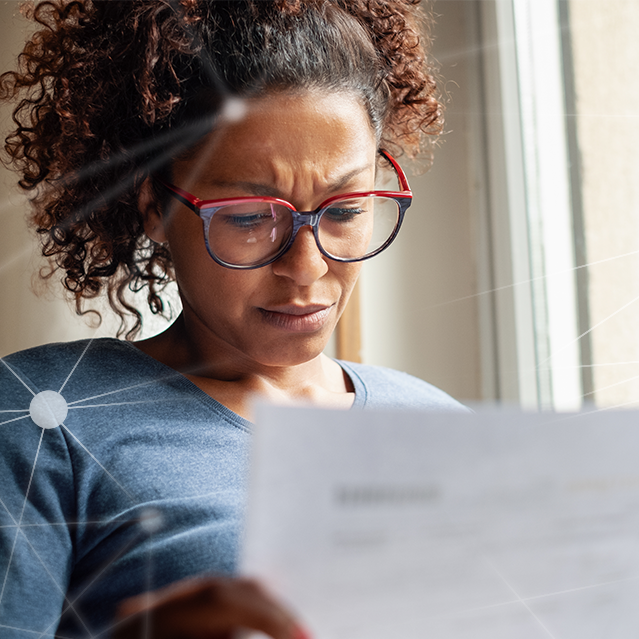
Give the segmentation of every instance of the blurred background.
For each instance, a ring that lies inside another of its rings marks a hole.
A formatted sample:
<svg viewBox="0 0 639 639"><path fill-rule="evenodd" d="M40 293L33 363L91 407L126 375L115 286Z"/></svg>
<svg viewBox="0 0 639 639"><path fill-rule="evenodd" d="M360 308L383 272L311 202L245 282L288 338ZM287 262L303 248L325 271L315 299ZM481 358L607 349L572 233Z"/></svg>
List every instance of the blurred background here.
<svg viewBox="0 0 639 639"><path fill-rule="evenodd" d="M630 0L437 0L432 4L437 18L433 54L439 63L447 106L446 131L435 151L434 165L428 173L403 161L416 198L397 242L385 253L365 265L360 288L361 361L393 367L426 379L463 401L517 404L528 408L629 407L639 404L639 128L636 123L639 112L639 1ZM27 201L17 188L15 175L0 169L0 355L48 342L115 334L118 325L106 310L99 329L74 314L55 287L43 295L33 276L42 265L35 237L26 230ZM0 68L12 67L29 28L20 15L18 2L0 2ZM145 321L144 336L153 335L167 324L150 316ZM3 133L11 121L6 107L0 114Z"/></svg>

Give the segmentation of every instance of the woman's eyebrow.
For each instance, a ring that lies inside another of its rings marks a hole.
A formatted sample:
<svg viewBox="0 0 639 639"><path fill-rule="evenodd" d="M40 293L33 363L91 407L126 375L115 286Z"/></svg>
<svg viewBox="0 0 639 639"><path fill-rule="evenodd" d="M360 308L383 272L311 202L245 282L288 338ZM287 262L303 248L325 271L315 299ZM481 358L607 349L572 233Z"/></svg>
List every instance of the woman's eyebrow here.
<svg viewBox="0 0 639 639"><path fill-rule="evenodd" d="M213 186L219 188L228 188L237 189L250 194L258 196L275 197L282 197L281 192L275 187L263 184L240 180L234 181L223 181L217 180L210 183ZM364 165L363 167L356 168L341 176L327 185L326 190L329 194L337 193L344 189L353 179L362 173L370 169L370 165Z"/></svg>
<svg viewBox="0 0 639 639"><path fill-rule="evenodd" d="M258 196L280 197L280 193L277 188L263 184L244 181L216 181L218 180L208 183L212 186L219 188L235 189Z"/></svg>
<svg viewBox="0 0 639 639"><path fill-rule="evenodd" d="M345 174L335 181L328 185L327 191L330 193L336 193L342 190L357 176L371 168L369 164L356 168Z"/></svg>

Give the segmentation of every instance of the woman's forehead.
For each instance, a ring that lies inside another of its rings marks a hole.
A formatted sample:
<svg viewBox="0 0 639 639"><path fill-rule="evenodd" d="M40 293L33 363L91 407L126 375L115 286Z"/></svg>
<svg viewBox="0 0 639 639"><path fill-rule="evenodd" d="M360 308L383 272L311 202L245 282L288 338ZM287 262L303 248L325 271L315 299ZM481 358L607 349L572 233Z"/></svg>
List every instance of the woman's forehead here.
<svg viewBox="0 0 639 639"><path fill-rule="evenodd" d="M230 183L238 180L270 185L304 175L312 179L338 186L366 171L374 170L376 151L376 139L365 110L357 99L350 94L329 94L277 95L247 101L241 117L227 122L222 121L192 153L174 163L173 176L174 180L186 179L197 184L204 182Z"/></svg>

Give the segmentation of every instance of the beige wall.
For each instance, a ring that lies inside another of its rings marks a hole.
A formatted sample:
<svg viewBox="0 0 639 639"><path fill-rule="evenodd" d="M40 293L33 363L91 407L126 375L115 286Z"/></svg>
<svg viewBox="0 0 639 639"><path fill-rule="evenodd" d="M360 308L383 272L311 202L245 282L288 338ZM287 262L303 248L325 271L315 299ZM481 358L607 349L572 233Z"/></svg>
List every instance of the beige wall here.
<svg viewBox="0 0 639 639"><path fill-rule="evenodd" d="M102 312L105 321L98 327L94 316L78 317L67 302L58 278L49 286L44 285L37 276L39 270L45 263L38 252L36 235L27 229L26 218L30 207L25 195L17 188L17 176L0 166L0 356L19 350L53 341L65 341L95 336L112 336L116 334L120 322L99 302L93 305ZM14 1L0 3L0 70L11 68L30 27L18 11L21 3ZM165 322L146 313L144 336L152 335L165 326ZM0 130L4 139L7 128L10 124L10 108L3 104L0 108Z"/></svg>
<svg viewBox="0 0 639 639"><path fill-rule="evenodd" d="M0 355L50 341L72 339L90 334L88 328L78 322L65 304L53 297L37 297L31 289L32 277L40 264L34 249L34 239L27 230L25 221L28 205L25 198L15 186L16 177L3 169L0 174ZM0 68L5 69L12 63L23 39L27 26L18 13L19 2L3 2L0 6ZM4 105L0 111L1 130L5 132L11 111Z"/></svg>
<svg viewBox="0 0 639 639"><path fill-rule="evenodd" d="M477 298L471 297L476 291L475 238L472 231L477 202L473 198L474 185L470 173L470 145L477 132L472 129L470 115L473 109L469 92L472 52L468 50L468 1L445 0L435 3L438 16L434 54L440 63L450 101L446 113L446 134L435 154L434 166L427 174L410 178L415 198L399 238L389 251L366 266L362 277L364 308L364 360L368 363L381 364L406 371L429 381L461 399L481 399Z"/></svg>
<svg viewBox="0 0 639 639"><path fill-rule="evenodd" d="M436 154L434 168L428 174L409 178L415 193L415 204L410 210L400 238L392 249L366 266L362 281L363 309L363 355L366 362L401 369L428 380L461 399L479 399L481 389L476 299L455 300L472 295L476 288L474 239L471 220L475 214L469 164L469 144L475 132L470 128L469 57L466 44L466 0L440 0L437 4L438 19L435 54L440 61L450 99L447 111L447 132ZM30 290L30 280L36 264L33 239L24 228L25 203L12 184L16 178L3 170L0 182L0 355L49 341L75 339L93 334L82 319L76 318L63 302L36 297ZM22 37L24 27L16 16L17 2L0 3L0 35L2 68L10 63ZM101 328L101 334L113 333L113 324Z"/></svg>
<svg viewBox="0 0 639 639"><path fill-rule="evenodd" d="M605 406L639 404L639 252L639 78L639 3L635 0L571 0L570 7L577 104L577 126L582 165L583 199L587 257L589 262L589 306L592 334L595 398L598 405Z"/></svg>

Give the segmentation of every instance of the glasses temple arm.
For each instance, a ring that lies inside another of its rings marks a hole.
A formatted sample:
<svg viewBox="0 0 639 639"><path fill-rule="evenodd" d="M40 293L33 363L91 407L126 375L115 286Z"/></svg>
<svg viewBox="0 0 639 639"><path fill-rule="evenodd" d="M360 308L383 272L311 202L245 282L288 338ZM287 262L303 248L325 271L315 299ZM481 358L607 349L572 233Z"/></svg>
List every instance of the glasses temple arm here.
<svg viewBox="0 0 639 639"><path fill-rule="evenodd" d="M383 157L389 161L395 170L397 174L401 190L406 191L410 193L411 191L407 178L403 170L397 161L386 151L384 149L380 149L379 152Z"/></svg>
<svg viewBox="0 0 639 639"><path fill-rule="evenodd" d="M191 196L186 192L179 188L169 184L158 178L157 181L165 190L169 194L197 214L200 214L199 206L200 200Z"/></svg>

